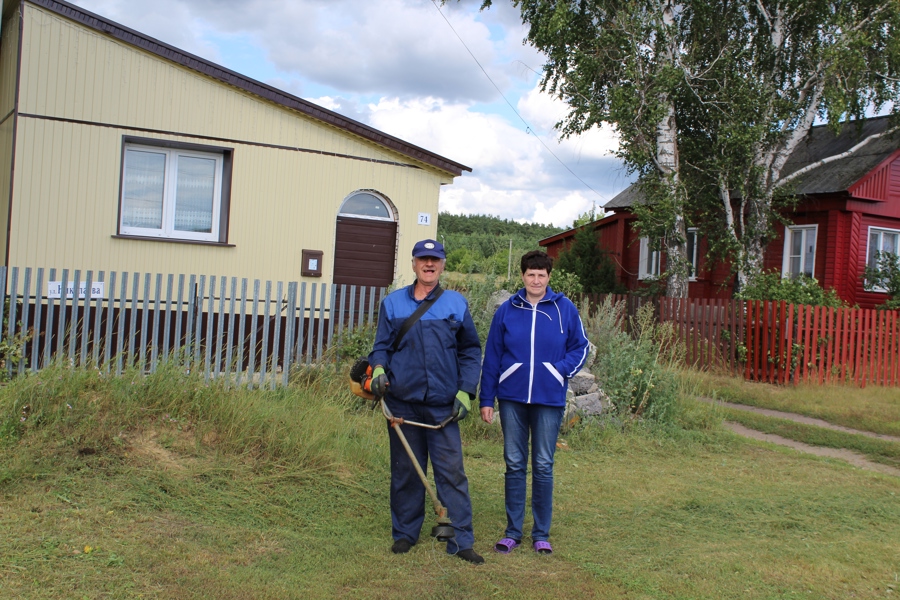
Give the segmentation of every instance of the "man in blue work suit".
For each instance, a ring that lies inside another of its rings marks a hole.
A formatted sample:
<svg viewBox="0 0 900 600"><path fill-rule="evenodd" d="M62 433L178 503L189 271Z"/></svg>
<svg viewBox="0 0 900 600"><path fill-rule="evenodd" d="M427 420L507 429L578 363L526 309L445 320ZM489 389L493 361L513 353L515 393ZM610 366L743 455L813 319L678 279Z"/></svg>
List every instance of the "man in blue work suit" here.
<svg viewBox="0 0 900 600"><path fill-rule="evenodd" d="M485 560L474 551L471 504L463 461L459 424L471 408L471 398L475 396L480 373L481 349L480 341L465 298L455 291L443 290L432 306L408 329L395 350L395 341L405 322L423 301L434 297L445 262L444 246L433 240L421 240L414 245L412 265L417 278L413 284L389 294L381 303L374 347L367 360L373 367L371 389L378 396L383 396L391 413L396 417L427 424L439 424L452 415L454 420L439 430L406 425L403 431L418 462L424 469L430 456L438 496L448 512L456 536L447 543L447 552L475 564L482 564ZM407 553L418 540L425 514L425 489L395 431L389 426L391 469L390 503L392 520L393 553Z"/></svg>

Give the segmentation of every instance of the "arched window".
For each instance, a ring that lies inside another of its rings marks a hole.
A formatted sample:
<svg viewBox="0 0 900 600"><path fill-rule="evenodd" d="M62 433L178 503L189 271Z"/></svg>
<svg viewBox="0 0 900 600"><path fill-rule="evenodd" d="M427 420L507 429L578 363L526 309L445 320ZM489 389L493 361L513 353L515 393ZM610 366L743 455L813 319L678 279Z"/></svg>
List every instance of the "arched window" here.
<svg viewBox="0 0 900 600"><path fill-rule="evenodd" d="M393 214L384 200L374 194L367 192L357 192L348 197L342 204L339 210L339 216L343 216L379 220L394 221Z"/></svg>

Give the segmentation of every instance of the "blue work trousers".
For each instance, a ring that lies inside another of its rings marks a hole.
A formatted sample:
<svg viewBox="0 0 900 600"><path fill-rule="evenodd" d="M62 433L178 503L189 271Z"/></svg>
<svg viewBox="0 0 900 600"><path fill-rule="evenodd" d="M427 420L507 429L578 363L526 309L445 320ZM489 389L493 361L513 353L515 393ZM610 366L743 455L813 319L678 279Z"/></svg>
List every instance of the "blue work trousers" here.
<svg viewBox="0 0 900 600"><path fill-rule="evenodd" d="M427 460L431 458L436 492L441 503L446 507L456 536L447 543L447 552L451 554L473 547L472 511L467 479L464 469L459 425L454 421L441 429L436 430L401 424L401 429L423 471L427 474ZM390 498L393 540L406 539L412 543L417 543L424 520L426 500L432 506L431 500L406 451L392 427L388 424L390 444L391 476ZM438 424L452 413L452 404L438 407L415 403L388 400L388 408L394 416L426 424Z"/></svg>
<svg viewBox="0 0 900 600"><path fill-rule="evenodd" d="M531 532L532 542L548 540L551 527L554 479L553 475L554 457L559 430L565 408L500 400L499 405L500 421L504 439L504 458L506 463L505 484L505 498L507 517L505 537L522 540L526 498L526 484L529 450L529 436L531 440L532 486L532 512L534 524Z"/></svg>

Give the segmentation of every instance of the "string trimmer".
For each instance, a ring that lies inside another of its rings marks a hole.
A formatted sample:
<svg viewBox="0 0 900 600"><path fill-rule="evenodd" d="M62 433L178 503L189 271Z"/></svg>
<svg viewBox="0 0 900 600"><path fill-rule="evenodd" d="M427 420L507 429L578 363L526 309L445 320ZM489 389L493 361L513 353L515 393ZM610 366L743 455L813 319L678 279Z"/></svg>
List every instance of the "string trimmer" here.
<svg viewBox="0 0 900 600"><path fill-rule="evenodd" d="M437 425L430 425L395 417L389 409L383 397L376 397L371 391L369 385L371 381L372 369L366 358L360 358L350 369L351 391L358 396L380 404L383 414L395 432L406 451L418 475L432 500L435 513L437 517L437 523L432 529L431 535L441 542L447 542L456 536L445 507L441 503L416 458L401 428L403 424L430 429L441 429L452 421L452 415Z"/></svg>

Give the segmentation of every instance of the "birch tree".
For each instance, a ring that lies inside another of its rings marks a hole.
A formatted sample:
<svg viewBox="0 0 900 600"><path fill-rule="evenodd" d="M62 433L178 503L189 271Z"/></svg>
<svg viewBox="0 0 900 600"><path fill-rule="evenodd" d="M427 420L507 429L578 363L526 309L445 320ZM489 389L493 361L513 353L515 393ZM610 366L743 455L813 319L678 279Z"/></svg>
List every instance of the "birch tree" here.
<svg viewBox="0 0 900 600"><path fill-rule="evenodd" d="M530 26L527 40L547 56L542 83L543 89L565 101L571 110L558 127L564 137L584 132L603 123L611 124L620 136L619 156L637 177L648 201L648 206L637 207L641 232L667 251L666 286L668 297L687 297L689 267L686 252L686 225L684 211L684 191L680 174L677 100L684 84L682 57L689 54L687 46L693 42L690 24L691 11L681 4L666 0L512 0L521 10L523 21Z"/></svg>
<svg viewBox="0 0 900 600"><path fill-rule="evenodd" d="M663 240L667 256L667 295L686 296L685 215L690 213L705 234L723 233L713 241L737 269L739 287L762 269L764 250L780 217L781 201L790 197L791 184L802 173L783 174L788 157L805 140L817 119L838 128L842 121L861 118L887 106L900 114L900 2L896 0L691 0L512 0L529 26L528 41L548 56L542 86L567 102L571 111L559 126L564 136L579 133L601 123L611 123L621 138L619 155L636 174L648 203L634 207L643 234ZM703 201L712 197L713 207Z"/></svg>
<svg viewBox="0 0 900 600"><path fill-rule="evenodd" d="M727 246L737 270L739 288L763 270L763 255L784 200L791 197L791 185L802 174L840 157L831 157L788 175L783 170L790 155L807 137L817 120L831 124L837 133L842 123L888 107L897 113L900 88L897 77L900 60L900 3L893 0L756 0L733 4L734 10L721 10L729 40L725 54L713 47L704 49L707 79L694 81L695 101L681 117L694 125L688 145L689 162L704 174L696 180L713 187ZM865 146L871 139L862 139L847 155Z"/></svg>

